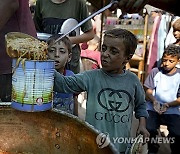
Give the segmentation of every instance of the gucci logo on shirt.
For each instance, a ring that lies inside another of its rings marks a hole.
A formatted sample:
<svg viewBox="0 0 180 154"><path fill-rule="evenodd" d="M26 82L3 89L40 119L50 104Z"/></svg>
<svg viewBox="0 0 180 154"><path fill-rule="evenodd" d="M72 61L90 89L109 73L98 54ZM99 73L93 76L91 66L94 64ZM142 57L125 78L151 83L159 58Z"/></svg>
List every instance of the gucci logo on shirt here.
<svg viewBox="0 0 180 154"><path fill-rule="evenodd" d="M115 90L110 88L106 88L104 89L103 89L99 92L98 97L98 102L100 105L100 106L109 111L124 112L129 108L130 103L132 99L131 95L126 91L124 90Z"/></svg>

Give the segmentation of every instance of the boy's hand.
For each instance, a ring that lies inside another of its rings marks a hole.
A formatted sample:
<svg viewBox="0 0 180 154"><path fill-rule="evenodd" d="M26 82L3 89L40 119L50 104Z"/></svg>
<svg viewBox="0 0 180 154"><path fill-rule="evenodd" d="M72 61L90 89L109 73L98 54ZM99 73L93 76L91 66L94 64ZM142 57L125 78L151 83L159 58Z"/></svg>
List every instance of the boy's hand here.
<svg viewBox="0 0 180 154"><path fill-rule="evenodd" d="M165 112L166 112L169 107L168 103L164 103L160 109L161 114Z"/></svg>
<svg viewBox="0 0 180 154"><path fill-rule="evenodd" d="M137 135L140 134L142 134L145 142L148 140L146 139L150 137L150 134L147 129L143 126L139 126L139 128L137 130Z"/></svg>
<svg viewBox="0 0 180 154"><path fill-rule="evenodd" d="M139 125L139 128L138 128L136 136L137 136L135 139L135 143L132 144L134 145L132 145L130 153L142 153L142 146L148 142L149 141L149 137L150 135L146 128L142 125Z"/></svg>
<svg viewBox="0 0 180 154"><path fill-rule="evenodd" d="M145 139L149 137L150 135L146 128L146 121L145 117L140 117L139 120L139 125L136 133L137 137L139 134L142 134L144 138Z"/></svg>
<svg viewBox="0 0 180 154"><path fill-rule="evenodd" d="M153 101L153 107L156 112L160 114L162 114L161 111L161 107L159 102L157 101Z"/></svg>

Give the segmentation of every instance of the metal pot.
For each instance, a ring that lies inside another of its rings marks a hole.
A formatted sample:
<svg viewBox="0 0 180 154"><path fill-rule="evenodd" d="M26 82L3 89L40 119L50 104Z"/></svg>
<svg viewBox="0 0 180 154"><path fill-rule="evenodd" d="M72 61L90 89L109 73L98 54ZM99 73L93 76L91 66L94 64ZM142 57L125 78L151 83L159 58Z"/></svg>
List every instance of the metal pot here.
<svg viewBox="0 0 180 154"><path fill-rule="evenodd" d="M98 134L97 130L96 130L91 126L72 115L63 112L59 113L60 112L49 110L49 111L30 113L32 112L24 112L20 111L10 108L9 104L3 105L1 103L0 108L0 152L8 154L25 153L32 154L30 153L39 154L85 154L83 153L90 154L109 154L116 153L116 149L114 147L111 143L108 146L101 149L97 147L96 138Z"/></svg>

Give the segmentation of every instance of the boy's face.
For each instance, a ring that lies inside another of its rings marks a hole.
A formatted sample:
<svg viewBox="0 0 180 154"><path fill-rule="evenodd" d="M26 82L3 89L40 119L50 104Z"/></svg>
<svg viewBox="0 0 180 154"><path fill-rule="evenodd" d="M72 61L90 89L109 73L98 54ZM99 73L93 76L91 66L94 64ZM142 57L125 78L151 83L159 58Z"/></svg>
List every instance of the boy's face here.
<svg viewBox="0 0 180 154"><path fill-rule="evenodd" d="M71 54L69 54L67 46L62 42L58 42L54 44L48 49L48 55L49 59L55 60L55 68L58 70L64 69L65 66L68 61L70 61L71 57Z"/></svg>
<svg viewBox="0 0 180 154"><path fill-rule="evenodd" d="M164 69L167 73L175 73L173 72L177 69L175 67L179 61L178 57L177 56L173 56L165 54L162 58L162 65Z"/></svg>
<svg viewBox="0 0 180 154"><path fill-rule="evenodd" d="M122 73L123 68L126 64L128 62L127 58L128 59L125 55L126 48L125 48L124 44L121 39L115 38L109 36L105 36L104 39L103 45L102 46L101 57L102 69L110 73L114 74L118 74Z"/></svg>
<svg viewBox="0 0 180 154"><path fill-rule="evenodd" d="M174 37L178 40L180 40L180 29L177 29L173 28L173 33Z"/></svg>

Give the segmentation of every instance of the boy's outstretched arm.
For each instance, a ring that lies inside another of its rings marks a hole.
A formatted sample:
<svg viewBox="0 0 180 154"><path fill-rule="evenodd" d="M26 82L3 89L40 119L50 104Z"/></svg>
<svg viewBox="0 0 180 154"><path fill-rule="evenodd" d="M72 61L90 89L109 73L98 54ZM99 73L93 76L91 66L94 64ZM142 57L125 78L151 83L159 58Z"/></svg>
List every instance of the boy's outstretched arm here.
<svg viewBox="0 0 180 154"><path fill-rule="evenodd" d="M61 74L56 71L55 70L54 77L55 75L54 82L54 91L62 93L70 93L79 94L81 92L86 91L86 82L83 82L87 80L84 78L84 74L78 74L71 76L65 76Z"/></svg>

